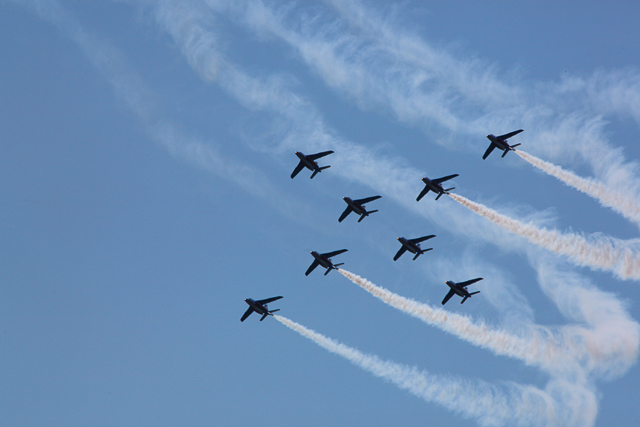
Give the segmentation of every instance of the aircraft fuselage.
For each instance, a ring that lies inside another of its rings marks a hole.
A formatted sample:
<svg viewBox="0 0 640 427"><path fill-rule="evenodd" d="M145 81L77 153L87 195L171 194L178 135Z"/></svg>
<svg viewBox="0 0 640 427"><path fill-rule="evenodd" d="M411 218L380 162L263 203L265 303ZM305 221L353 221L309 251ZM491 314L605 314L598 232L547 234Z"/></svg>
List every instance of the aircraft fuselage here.
<svg viewBox="0 0 640 427"><path fill-rule="evenodd" d="M432 191L435 193L444 193L445 191L442 185L432 181L427 177L423 177L425 178L422 178L423 183Z"/></svg>
<svg viewBox="0 0 640 427"><path fill-rule="evenodd" d="M470 295L466 288L463 287L456 284L455 282L451 281L446 281L445 283L458 295L462 297L469 297Z"/></svg>
<svg viewBox="0 0 640 427"><path fill-rule="evenodd" d="M295 152L296 156L302 161L306 168L307 168L313 171L315 170L319 170L319 166L318 165L315 161L308 158L304 153L300 152Z"/></svg>
<svg viewBox="0 0 640 427"><path fill-rule="evenodd" d="M351 208L357 215L367 215L367 210L366 212L365 206L355 202L349 197L343 197L343 199Z"/></svg>
<svg viewBox="0 0 640 427"><path fill-rule="evenodd" d="M327 258L315 251L311 251L311 255L318 261L319 265L327 269L332 269L334 268L333 264L330 259Z"/></svg>
<svg viewBox="0 0 640 427"><path fill-rule="evenodd" d="M268 309L264 306L255 302L252 298L247 298L249 299L245 299L245 301L249 306L253 308L254 311L261 315L267 314L268 313Z"/></svg>
<svg viewBox="0 0 640 427"><path fill-rule="evenodd" d="M421 251L421 248L420 243L415 243L410 241L403 237L401 237L397 239L408 251L414 254L415 254Z"/></svg>
<svg viewBox="0 0 640 427"><path fill-rule="evenodd" d="M506 150L510 150L511 148L509 144L504 140L492 134L490 134L486 136L491 142L495 144L496 147L503 151Z"/></svg>

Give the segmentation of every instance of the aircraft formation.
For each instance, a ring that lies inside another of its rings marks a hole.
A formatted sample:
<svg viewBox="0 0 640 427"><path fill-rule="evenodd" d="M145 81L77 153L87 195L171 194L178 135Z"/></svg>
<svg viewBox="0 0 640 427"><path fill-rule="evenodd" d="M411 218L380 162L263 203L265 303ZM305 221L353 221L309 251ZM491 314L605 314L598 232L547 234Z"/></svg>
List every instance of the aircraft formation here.
<svg viewBox="0 0 640 427"><path fill-rule="evenodd" d="M291 179L295 178L305 167L312 172L310 179L314 178L317 174L331 166L319 166L316 160L334 153L334 151L326 151L307 155L301 152L294 152L300 161L291 174ZM361 217L356 222L360 222L366 217L379 210L367 210L365 204L380 199L380 195L358 199L343 197L347 207L337 220L341 223L352 212ZM403 237L396 238L402 245L393 258L395 262L407 251L415 255L413 259L414 261L421 255L434 248L422 249L420 243L435 237L434 234L411 239ZM480 293L480 291L468 292L467 287L484 279L481 277L461 282L455 282L448 279L445 283L450 289L440 304L444 305L455 295L462 297L461 304L473 295ZM310 251L314 260L305 273L307 277L316 267L320 266L326 269L325 276L332 270L336 269L345 263L334 264L330 259L349 250L342 249L326 253ZM460 175L453 174L444 177L433 179L424 176L421 181L426 185L418 195L415 201L419 202L430 190L437 194L435 200L439 199L443 194L449 194L455 187L445 189L441 184ZM481 159L486 159L496 147L503 151L502 158L520 144L509 145L508 139L522 132L521 129L503 135L497 136L490 134L486 136L491 142ZM269 310L268 304L282 298L282 295L261 300L245 299L249 307L241 318L242 322L254 312L261 315L260 321L263 321L266 317L280 310Z"/></svg>

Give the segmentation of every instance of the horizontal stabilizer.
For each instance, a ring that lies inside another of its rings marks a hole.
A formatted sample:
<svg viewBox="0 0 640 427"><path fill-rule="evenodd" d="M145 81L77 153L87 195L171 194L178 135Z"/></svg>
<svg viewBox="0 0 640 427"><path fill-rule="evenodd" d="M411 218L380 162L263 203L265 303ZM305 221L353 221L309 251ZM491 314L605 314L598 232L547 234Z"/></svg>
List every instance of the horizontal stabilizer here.
<svg viewBox="0 0 640 427"><path fill-rule="evenodd" d="M519 143L517 144L511 145L510 148L512 149L516 147L521 145L521 143Z"/></svg>
<svg viewBox="0 0 640 427"><path fill-rule="evenodd" d="M450 188L444 190L445 192L446 193L447 193L452 190L456 188L454 187Z"/></svg>
<svg viewBox="0 0 640 427"><path fill-rule="evenodd" d="M423 252L417 252L413 259L415 261L422 253Z"/></svg>
<svg viewBox="0 0 640 427"><path fill-rule="evenodd" d="M438 194L435 200L437 200L444 194L446 193L444 192L442 192Z"/></svg>
<svg viewBox="0 0 640 427"><path fill-rule="evenodd" d="M314 171L310 177L310 179L313 179L317 174L320 170L318 169L319 170L314 170Z"/></svg>
<svg viewBox="0 0 640 427"><path fill-rule="evenodd" d="M461 304L463 304L468 298L468 296L466 296L462 299Z"/></svg>
<svg viewBox="0 0 640 427"><path fill-rule="evenodd" d="M337 263L339 264L334 264L333 267L336 268L340 266L344 265L344 263Z"/></svg>
<svg viewBox="0 0 640 427"><path fill-rule="evenodd" d="M269 314L270 313L266 313L261 317L260 321L263 321Z"/></svg>
<svg viewBox="0 0 640 427"><path fill-rule="evenodd" d="M327 169L331 167L332 166L328 165L326 166L318 168L320 169L320 171Z"/></svg>
<svg viewBox="0 0 640 427"><path fill-rule="evenodd" d="M506 155L510 150L504 150L504 151L501 157L504 158Z"/></svg>
<svg viewBox="0 0 640 427"><path fill-rule="evenodd" d="M482 291L476 291L474 292L473 292L469 294L470 296L473 295L480 293Z"/></svg>

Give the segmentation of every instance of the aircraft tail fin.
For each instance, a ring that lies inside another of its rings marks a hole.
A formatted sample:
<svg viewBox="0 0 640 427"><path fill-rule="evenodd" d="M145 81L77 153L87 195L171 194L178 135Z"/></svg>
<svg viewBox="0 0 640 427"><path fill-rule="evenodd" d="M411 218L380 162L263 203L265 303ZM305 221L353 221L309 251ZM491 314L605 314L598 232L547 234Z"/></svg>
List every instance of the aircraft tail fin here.
<svg viewBox="0 0 640 427"><path fill-rule="evenodd" d="M448 192L456 188L454 187L446 189L441 193L439 193L435 200L437 200L444 194L448 194Z"/></svg>
<svg viewBox="0 0 640 427"><path fill-rule="evenodd" d="M414 257L413 260L415 260L419 257L418 256L423 254L429 251L433 250L433 248L429 248L427 249L419 250Z"/></svg>
<svg viewBox="0 0 640 427"><path fill-rule="evenodd" d="M321 171L331 167L330 165L322 167L321 167L315 170L314 171L311 176L310 179L314 178L317 174L318 173Z"/></svg>
<svg viewBox="0 0 640 427"><path fill-rule="evenodd" d="M367 216L372 213L378 212L378 210L371 210L373 211L368 211L364 213L366 214L361 215L359 219L358 218L358 222L360 222Z"/></svg>

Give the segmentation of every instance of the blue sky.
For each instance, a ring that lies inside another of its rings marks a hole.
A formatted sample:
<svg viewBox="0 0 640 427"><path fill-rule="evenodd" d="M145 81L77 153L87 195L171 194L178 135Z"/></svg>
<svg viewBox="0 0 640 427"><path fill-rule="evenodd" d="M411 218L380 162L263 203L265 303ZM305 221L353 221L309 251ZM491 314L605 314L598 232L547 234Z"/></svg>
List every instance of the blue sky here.
<svg viewBox="0 0 640 427"><path fill-rule="evenodd" d="M637 402L639 329L638 246L640 83L637 18L640 6L630 1L579 8L556 2L469 5L465 2L399 2L147 1L6 1L0 2L0 118L1 163L0 248L0 407L5 425L241 425L263 421L283 425L632 425L640 420ZM444 281L485 277L474 287L482 292L461 306L455 298L445 306L448 320L440 326L428 324L380 301L337 272L303 275L312 260L309 252L343 249L344 268L396 294L438 308L447 290ZM612 198L602 203L536 168L514 153L482 159L489 133L502 134L519 128L526 130L511 141L530 154L599 183ZM249 297L257 299L284 295L273 307L283 316L373 358L366 369L317 345L274 319L239 321ZM449 198L415 200L423 178L454 174L455 193L520 222L510 232ZM330 149L336 152L320 162L333 166L309 181L309 170L290 180L298 151L309 153ZM358 224L353 215L338 224L344 197L360 198L378 194L383 196L368 207L380 210ZM429 235L432 250L414 261L407 254L394 263L399 238ZM558 230L557 240L524 233L525 224L535 231ZM557 241L584 236L580 252L574 240L558 249ZM469 330L483 323L489 332L474 336ZM499 343L488 339L490 333L507 338ZM456 329L455 318L472 326Z"/></svg>

